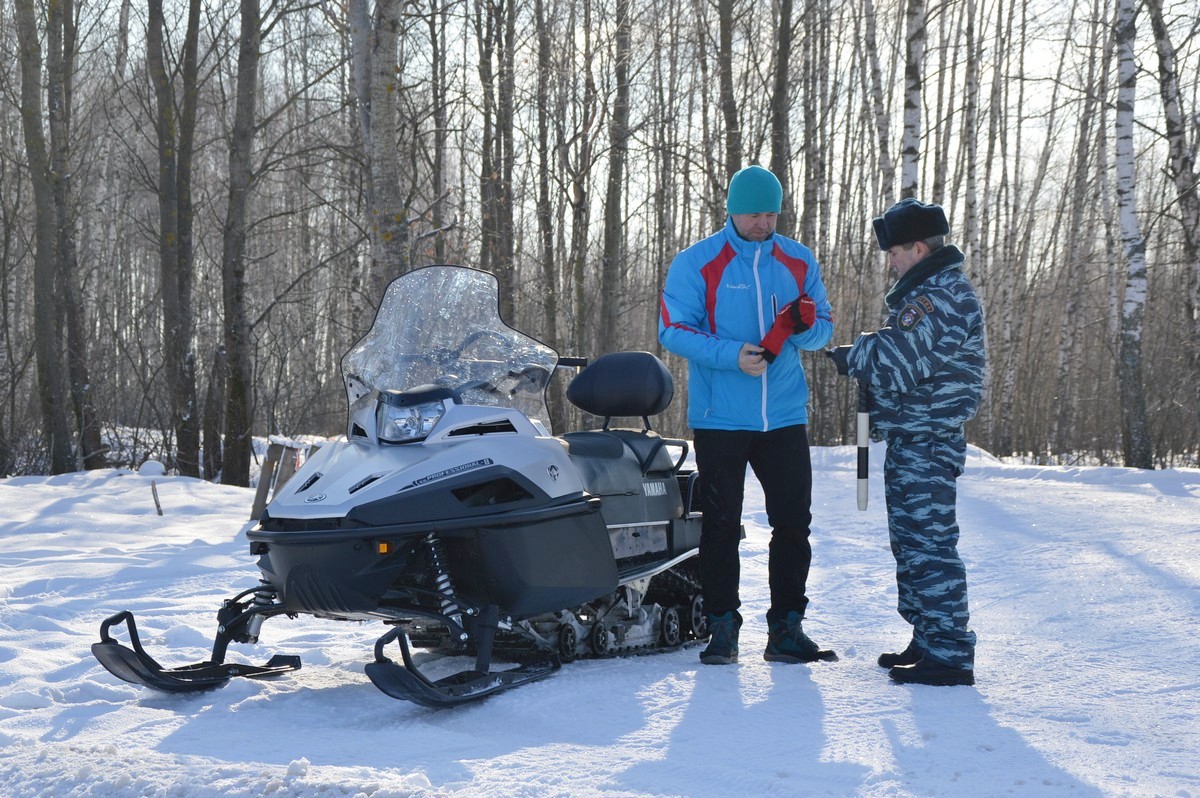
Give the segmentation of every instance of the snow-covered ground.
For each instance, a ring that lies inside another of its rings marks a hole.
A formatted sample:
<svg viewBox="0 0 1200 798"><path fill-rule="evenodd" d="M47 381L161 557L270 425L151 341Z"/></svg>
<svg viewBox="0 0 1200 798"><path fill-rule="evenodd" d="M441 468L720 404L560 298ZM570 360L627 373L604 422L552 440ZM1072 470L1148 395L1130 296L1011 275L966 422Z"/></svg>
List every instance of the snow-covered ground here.
<svg viewBox="0 0 1200 798"><path fill-rule="evenodd" d="M1200 796L1200 470L1139 471L1115 468L1050 468L1005 465L974 449L960 485L961 550L968 564L973 625L979 636L975 689L892 685L874 658L905 643L908 632L897 615L879 472L882 450L874 447L870 509L855 509L852 447L814 450L814 563L807 630L819 643L838 649L841 661L810 666L764 663L767 529L760 490L748 480L743 569L742 663L726 667L699 666L696 647L654 656L577 662L545 680L464 708L436 711L391 699L374 688L361 670L383 625L277 618L264 625L262 645L232 647L231 659L259 663L275 652L300 654L305 668L280 680L236 680L220 690L188 695L157 694L110 677L89 654L102 619L124 608L134 611L149 651L167 666L202 660L208 652L220 600L257 582L244 534L254 492L175 477L156 478L164 515L156 515L148 476L122 470L0 481L0 796L92 796L810 796Z"/></svg>

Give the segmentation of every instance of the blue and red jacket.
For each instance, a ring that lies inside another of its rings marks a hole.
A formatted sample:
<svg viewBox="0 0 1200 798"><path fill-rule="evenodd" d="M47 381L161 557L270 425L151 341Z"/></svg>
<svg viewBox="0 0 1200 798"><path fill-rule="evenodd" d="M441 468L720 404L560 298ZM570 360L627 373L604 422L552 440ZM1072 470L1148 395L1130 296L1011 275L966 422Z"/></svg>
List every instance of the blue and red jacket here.
<svg viewBox="0 0 1200 798"><path fill-rule="evenodd" d="M730 218L723 229L679 253L670 265L661 299L659 339L665 349L688 360L688 421L690 428L766 431L807 422L808 388L799 350L819 350L831 340L833 332L832 312L816 259L805 245L777 233L761 243L740 238ZM803 291L814 300L818 315L812 329L790 337L775 360L759 378L748 375L738 367L738 355L744 343L758 344L770 329L779 310Z"/></svg>

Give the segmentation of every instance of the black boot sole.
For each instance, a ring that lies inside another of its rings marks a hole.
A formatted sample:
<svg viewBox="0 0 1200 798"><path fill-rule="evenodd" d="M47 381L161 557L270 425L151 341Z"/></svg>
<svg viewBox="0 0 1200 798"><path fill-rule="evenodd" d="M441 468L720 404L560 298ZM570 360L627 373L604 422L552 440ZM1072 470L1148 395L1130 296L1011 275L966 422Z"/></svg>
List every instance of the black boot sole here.
<svg viewBox="0 0 1200 798"><path fill-rule="evenodd" d="M776 653L764 652L764 660L771 662L778 662L796 664L804 664L822 661L834 662L839 660L835 651L831 650L818 650L816 654L810 657L802 657Z"/></svg>
<svg viewBox="0 0 1200 798"><path fill-rule="evenodd" d="M919 684L931 686L971 686L975 684L974 672L970 670L959 670L946 668L935 671L928 671L914 670L918 665L895 667L889 670L889 677L898 683L905 684Z"/></svg>
<svg viewBox="0 0 1200 798"><path fill-rule="evenodd" d="M737 655L735 654L728 657L717 655L700 656L700 660L701 664L710 665L718 665L737 664Z"/></svg>

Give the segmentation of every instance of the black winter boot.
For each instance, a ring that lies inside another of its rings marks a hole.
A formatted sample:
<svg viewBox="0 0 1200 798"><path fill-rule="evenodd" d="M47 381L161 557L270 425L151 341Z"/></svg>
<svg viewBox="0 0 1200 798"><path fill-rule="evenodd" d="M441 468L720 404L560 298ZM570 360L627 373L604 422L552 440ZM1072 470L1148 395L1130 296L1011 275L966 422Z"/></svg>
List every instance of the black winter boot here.
<svg viewBox="0 0 1200 798"><path fill-rule="evenodd" d="M877 661L879 666L888 669L898 666L914 665L921 660L924 654L914 641L910 640L908 645L902 652L886 653L880 655Z"/></svg>
<svg viewBox="0 0 1200 798"><path fill-rule="evenodd" d="M802 625L802 617L797 611L790 611L785 620L772 622L769 626L769 636L764 655L765 660L773 662L800 663L809 663L817 661L837 661L837 656L834 651L822 649L803 632Z"/></svg>
<svg viewBox="0 0 1200 798"><path fill-rule="evenodd" d="M920 684L938 686L965 686L974 685L975 681L972 669L956 668L941 664L927 657L914 664L891 667L888 674L897 683Z"/></svg>
<svg viewBox="0 0 1200 798"><path fill-rule="evenodd" d="M700 654L701 664L733 664L737 662L738 652L738 635L743 619L735 610L718 615L707 614L707 620L709 635L709 644Z"/></svg>

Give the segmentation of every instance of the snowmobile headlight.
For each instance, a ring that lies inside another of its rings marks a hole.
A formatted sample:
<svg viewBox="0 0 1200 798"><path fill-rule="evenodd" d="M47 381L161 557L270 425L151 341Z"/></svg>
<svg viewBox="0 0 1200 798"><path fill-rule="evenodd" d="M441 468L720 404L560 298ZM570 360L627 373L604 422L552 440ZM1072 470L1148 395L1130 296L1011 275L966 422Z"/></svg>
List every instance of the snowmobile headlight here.
<svg viewBox="0 0 1200 798"><path fill-rule="evenodd" d="M441 400L407 406L397 406L381 401L377 408L377 433L381 443L406 443L424 440L440 420L445 412L445 405Z"/></svg>

